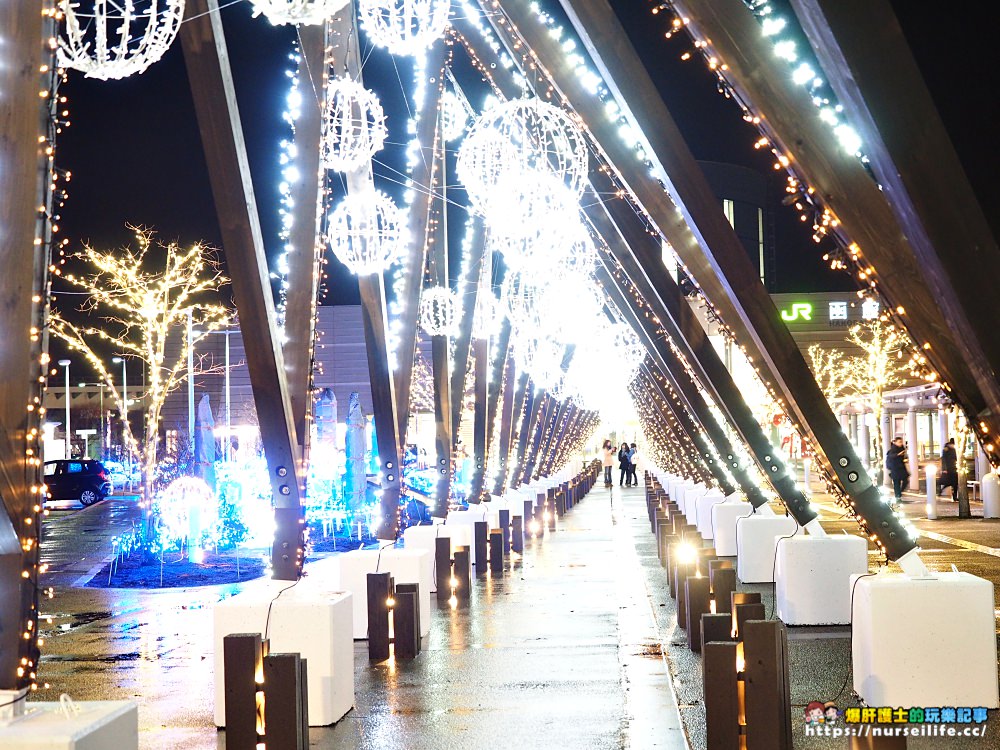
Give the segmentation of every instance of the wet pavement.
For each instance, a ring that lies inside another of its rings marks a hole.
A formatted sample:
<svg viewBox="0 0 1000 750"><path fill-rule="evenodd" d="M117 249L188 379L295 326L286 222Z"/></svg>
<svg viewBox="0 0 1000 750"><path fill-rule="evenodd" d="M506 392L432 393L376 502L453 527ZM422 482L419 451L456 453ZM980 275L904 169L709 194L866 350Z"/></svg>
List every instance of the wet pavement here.
<svg viewBox="0 0 1000 750"><path fill-rule="evenodd" d="M642 573L644 563L637 553L617 489L614 510L607 491L595 492L560 521L558 530L526 543L523 556L508 564L503 577L478 577L470 605L453 610L445 604L437 608L423 653L413 662L369 665L365 642L356 642L356 708L335 726L310 730L310 746L324 748L483 748L501 743L518 748L686 748L660 639ZM211 607L216 601L254 583L160 592L77 588L67 583L87 561L95 565L108 545L81 543L59 565L54 551L48 585L56 586L39 677L52 687L37 697L51 700L64 691L77 700L128 699L138 702L141 748L222 748L225 734L212 727ZM105 504L50 522L56 529L45 538L72 544L70 528L92 529L97 518L127 516L127 508Z"/></svg>
<svg viewBox="0 0 1000 750"><path fill-rule="evenodd" d="M524 556L508 563L503 577L479 577L469 607L435 606L431 634L415 662L369 665L365 642L355 642L356 707L334 727L311 729L310 746L320 748L486 748L502 743L517 748L670 748L705 748L700 658L687 649L649 529L642 491L597 489L560 521L558 531L526 543ZM52 686L37 697L52 700L64 691L77 700L128 699L138 702L141 748L223 748L225 735L212 726L212 604L254 583L160 591L80 589L80 582L110 555L109 536L128 529L139 516L133 500L118 497L79 512L55 513L47 520L43 555L52 567L42 584L55 586L39 678ZM841 708L851 705L850 628L796 628L788 629L794 746L805 750L847 747L846 741L804 737L798 707L813 699L836 699ZM1000 560L995 549L996 522L943 518L937 521L917 520L917 526L935 536L921 539L928 565L937 571L952 565L1000 584ZM987 737L979 739L910 739L909 748L1000 748L1000 720L991 712ZM857 528L824 498L814 497L829 533ZM772 585L740 585L741 590L761 592L768 615L773 613ZM923 505L904 505L915 519Z"/></svg>

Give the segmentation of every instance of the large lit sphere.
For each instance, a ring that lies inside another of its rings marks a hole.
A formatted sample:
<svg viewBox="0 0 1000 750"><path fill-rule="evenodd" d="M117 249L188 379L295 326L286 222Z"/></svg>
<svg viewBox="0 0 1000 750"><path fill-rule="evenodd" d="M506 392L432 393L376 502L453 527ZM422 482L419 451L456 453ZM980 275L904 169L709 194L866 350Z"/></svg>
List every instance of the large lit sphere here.
<svg viewBox="0 0 1000 750"><path fill-rule="evenodd" d="M142 72L162 57L175 39L183 19L185 6L184 0L125 0L121 3L111 3L101 0L74 2L62 0L59 6L65 17L65 32L58 42L57 62L60 67L71 68L81 72L87 77L104 80L121 79Z"/></svg>
<svg viewBox="0 0 1000 750"><path fill-rule="evenodd" d="M575 344L589 339L602 325L604 302L604 294L596 279L588 274L574 274L552 279L539 289L535 303L539 329L542 333L566 344Z"/></svg>
<svg viewBox="0 0 1000 750"><path fill-rule="evenodd" d="M553 176L577 199L581 195L587 183L589 162L587 147L582 131L565 111L538 99L517 99L496 104L479 117L470 130L459 153L457 170L475 208L486 215L492 213L490 205L498 185L506 181L516 182L519 175L529 172L536 172Z"/></svg>
<svg viewBox="0 0 1000 750"><path fill-rule="evenodd" d="M474 339L486 339L499 334L500 328L505 316L502 310L500 300L490 291L486 289L480 289L476 301L472 332Z"/></svg>
<svg viewBox="0 0 1000 750"><path fill-rule="evenodd" d="M558 385L563 376L562 363L565 353L565 347L560 343L550 338L544 337L534 337L518 334L514 344L514 357L516 367L522 372L527 372L536 386L547 390Z"/></svg>
<svg viewBox="0 0 1000 750"><path fill-rule="evenodd" d="M332 251L349 270L358 275L368 275L384 272L401 254L405 241L403 233L404 217L391 198L379 190L348 194L329 218L328 236Z"/></svg>
<svg viewBox="0 0 1000 750"><path fill-rule="evenodd" d="M421 294L420 309L420 326L428 335L435 336L442 335L447 336L452 334L460 318L460 311L457 297L451 289L441 286L436 286L425 289Z"/></svg>
<svg viewBox="0 0 1000 750"><path fill-rule="evenodd" d="M577 198L552 176L539 173L527 173L506 178L495 187L486 221L490 228L492 249L502 254L507 268L519 272L551 273L554 259L579 246L584 233L580 222Z"/></svg>
<svg viewBox="0 0 1000 750"><path fill-rule="evenodd" d="M508 272L501 287L500 306L501 313L506 316L517 336L527 336L536 335L540 324L540 317L542 306L541 298L545 291L544 285L537 284L531 279L524 275L512 272Z"/></svg>
<svg viewBox="0 0 1000 750"><path fill-rule="evenodd" d="M262 14L274 25L317 25L332 17L346 6L350 0L251 0L254 16Z"/></svg>
<svg viewBox="0 0 1000 750"><path fill-rule="evenodd" d="M444 34L448 19L450 7L449 0L359 0L358 13L363 27L372 43L383 48L396 55L417 55L429 47Z"/></svg>
<svg viewBox="0 0 1000 750"><path fill-rule="evenodd" d="M631 326L624 323L617 323L613 329L613 344L615 355L628 369L632 373L637 371L645 359L646 351L638 335Z"/></svg>
<svg viewBox="0 0 1000 750"><path fill-rule="evenodd" d="M337 77L330 80L327 87L327 99L323 139L321 145L321 156L324 166L328 169L345 172L353 171L366 166L373 155L382 149L387 135L384 112L377 96L359 83L347 77Z"/></svg>
<svg viewBox="0 0 1000 750"><path fill-rule="evenodd" d="M190 531L192 514L196 517L198 528L204 531L210 531L218 518L218 503L215 493L205 481L197 477L183 476L171 482L157 497L158 515L162 534L170 541L186 539ZM188 540L190 544L200 544L201 539Z"/></svg>

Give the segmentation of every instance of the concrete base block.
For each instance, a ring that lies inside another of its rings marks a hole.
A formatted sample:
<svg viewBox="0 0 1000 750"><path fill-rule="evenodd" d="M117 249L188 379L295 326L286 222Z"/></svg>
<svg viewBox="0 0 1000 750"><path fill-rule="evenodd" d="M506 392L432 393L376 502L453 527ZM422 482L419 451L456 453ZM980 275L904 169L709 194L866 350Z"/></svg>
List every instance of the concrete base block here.
<svg viewBox="0 0 1000 750"><path fill-rule="evenodd" d="M368 628L367 595L367 573L390 572L396 583L419 583L421 636L428 636L431 616L430 599L434 576L434 555L423 549L402 549L390 547L380 550L355 550L318 561L306 569L311 576L324 579L337 588L353 593L353 638L366 640Z"/></svg>
<svg viewBox="0 0 1000 750"><path fill-rule="evenodd" d="M683 506L682 510L689 523L697 525L697 501L708 492L708 488L699 484L685 490L683 498Z"/></svg>
<svg viewBox="0 0 1000 750"><path fill-rule="evenodd" d="M731 557L737 555L737 547L736 526L738 519L751 515L753 509L749 502L732 502L728 501L713 505L711 511L713 530L713 541L717 554L721 557Z"/></svg>
<svg viewBox="0 0 1000 750"><path fill-rule="evenodd" d="M354 650L352 626L352 599L368 600L364 590L355 595L324 589L327 579L313 580L304 578L290 589L288 581L269 581L216 604L213 611L214 645L215 725L221 727L225 725L225 701L223 655L223 640L226 635L237 633L267 633L272 653L299 653L307 662L308 713L310 726L325 726L335 723L354 706ZM118 749L115 745L103 746Z"/></svg>
<svg viewBox="0 0 1000 750"><path fill-rule="evenodd" d="M851 620L851 602L850 591L852 576L868 573L867 541L864 537L841 535L822 537L805 536L801 534L778 542L775 579L777 617L789 625L849 624Z"/></svg>
<svg viewBox="0 0 1000 750"><path fill-rule="evenodd" d="M797 524L793 518L784 516L761 516L756 514L739 520L736 524L737 554L737 575L742 583L768 583L773 582L775 562L775 547L777 537L794 534Z"/></svg>
<svg viewBox="0 0 1000 750"><path fill-rule="evenodd" d="M137 705L129 701L83 701L71 703L64 709L60 702L33 702L26 705L24 713L8 723L0 724L0 747L21 750L117 750L136 750L138 746L138 724Z"/></svg>
<svg viewBox="0 0 1000 750"><path fill-rule="evenodd" d="M697 525L699 533L703 539L709 540L714 539L712 507L713 505L724 502L725 498L721 491L715 490L711 490L696 500L696 511L695 518L691 521Z"/></svg>
<svg viewBox="0 0 1000 750"><path fill-rule="evenodd" d="M855 585L852 640L854 689L869 706L942 706L995 708L999 706L993 584L987 580L962 572L943 572L926 579L910 578L904 574L886 573L859 579Z"/></svg>
<svg viewBox="0 0 1000 750"><path fill-rule="evenodd" d="M486 504L479 505L471 504L468 510L456 511L450 511L447 518L446 525L454 527L463 527L469 530L470 560L473 566L477 565L475 546L472 542L474 526L476 522L486 521L489 525L491 521L491 508ZM494 528L491 524L490 528Z"/></svg>
<svg viewBox="0 0 1000 750"><path fill-rule="evenodd" d="M452 554L458 546L467 546L472 547L472 527L468 525L459 525L449 526L445 524L437 524L433 525L411 526L404 530L403 537L404 548L408 550L423 550L429 555L433 574L433 569L436 539L440 537L451 539L451 546ZM435 578L432 573L430 584L432 593L436 591L436 585Z"/></svg>

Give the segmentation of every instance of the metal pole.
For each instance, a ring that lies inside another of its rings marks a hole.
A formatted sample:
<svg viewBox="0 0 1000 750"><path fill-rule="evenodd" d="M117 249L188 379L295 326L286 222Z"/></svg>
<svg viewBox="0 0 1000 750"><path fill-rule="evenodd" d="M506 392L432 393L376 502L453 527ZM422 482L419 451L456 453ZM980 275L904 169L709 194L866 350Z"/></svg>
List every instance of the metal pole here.
<svg viewBox="0 0 1000 750"><path fill-rule="evenodd" d="M67 359L60 359L59 364L64 367L65 380L65 459L71 459L71 442L70 419L70 377L69 368L71 361Z"/></svg>

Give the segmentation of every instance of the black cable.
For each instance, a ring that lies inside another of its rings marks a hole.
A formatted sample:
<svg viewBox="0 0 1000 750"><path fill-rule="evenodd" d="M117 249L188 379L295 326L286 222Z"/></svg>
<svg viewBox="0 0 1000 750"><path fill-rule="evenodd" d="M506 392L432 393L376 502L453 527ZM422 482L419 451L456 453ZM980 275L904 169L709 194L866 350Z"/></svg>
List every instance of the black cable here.
<svg viewBox="0 0 1000 750"><path fill-rule="evenodd" d="M797 535L802 526L796 521L796 527L794 532L790 535L783 536L776 539L775 548L772 564L772 574L771 578L772 592L772 603L771 614L765 616L765 619L772 619L776 608L776 582L775 578L776 572L776 560L780 543L782 540L791 538ZM788 517L786 511L786 517Z"/></svg>
<svg viewBox="0 0 1000 750"><path fill-rule="evenodd" d="M280 590L269 603L266 618L263 637L265 641L268 637L270 618L273 604L283 593L297 585L302 580L301 575L296 581Z"/></svg>

